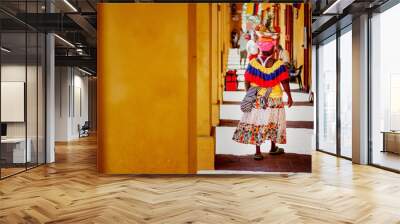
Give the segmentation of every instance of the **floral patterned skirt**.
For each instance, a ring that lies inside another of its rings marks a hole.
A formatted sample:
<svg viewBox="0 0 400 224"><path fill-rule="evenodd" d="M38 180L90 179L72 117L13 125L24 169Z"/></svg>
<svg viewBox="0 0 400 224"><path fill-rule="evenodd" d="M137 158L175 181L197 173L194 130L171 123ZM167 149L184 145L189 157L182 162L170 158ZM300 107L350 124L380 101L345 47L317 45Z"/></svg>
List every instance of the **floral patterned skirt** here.
<svg viewBox="0 0 400 224"><path fill-rule="evenodd" d="M286 121L284 104L281 97L277 98L268 98L267 101L264 97L258 96L254 104L251 112L244 113L241 120L238 125L235 131L233 136L233 140L240 143L247 144L260 145L266 141L266 140L270 140L278 144L286 144Z"/></svg>

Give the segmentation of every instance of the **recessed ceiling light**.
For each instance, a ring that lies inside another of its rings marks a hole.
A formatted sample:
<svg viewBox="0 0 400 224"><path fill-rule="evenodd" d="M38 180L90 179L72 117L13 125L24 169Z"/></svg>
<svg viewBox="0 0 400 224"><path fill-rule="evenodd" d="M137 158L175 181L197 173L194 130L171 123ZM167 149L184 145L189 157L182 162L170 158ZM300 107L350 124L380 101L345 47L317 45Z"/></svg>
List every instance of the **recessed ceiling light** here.
<svg viewBox="0 0 400 224"><path fill-rule="evenodd" d="M78 10L67 0L63 0L65 4L67 4L74 12L78 12Z"/></svg>
<svg viewBox="0 0 400 224"><path fill-rule="evenodd" d="M346 8L354 2L356 0L336 0L322 13L323 15L330 14L342 14L344 9Z"/></svg>
<svg viewBox="0 0 400 224"><path fill-rule="evenodd" d="M12 51L4 47L1 47L1 49L0 47L1 51L8 53L9 53Z"/></svg>
<svg viewBox="0 0 400 224"><path fill-rule="evenodd" d="M77 69L85 74L92 76L93 74L85 70L78 67L79 68Z"/></svg>
<svg viewBox="0 0 400 224"><path fill-rule="evenodd" d="M62 37L56 34L53 35L63 42L73 48L75 48L75 44L74 46L73 44Z"/></svg>

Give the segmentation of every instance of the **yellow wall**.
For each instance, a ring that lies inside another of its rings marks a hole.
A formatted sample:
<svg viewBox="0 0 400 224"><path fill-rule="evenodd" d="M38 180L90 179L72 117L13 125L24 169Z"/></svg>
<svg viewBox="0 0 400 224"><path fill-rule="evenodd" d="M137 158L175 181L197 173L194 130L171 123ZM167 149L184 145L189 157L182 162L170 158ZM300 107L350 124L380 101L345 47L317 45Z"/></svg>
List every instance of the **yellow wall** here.
<svg viewBox="0 0 400 224"><path fill-rule="evenodd" d="M215 148L215 128L219 123L219 107L222 101L222 96L224 85L224 77L230 45L230 41L231 21L229 4L201 4L196 4L197 32L196 34L197 40L197 104L197 168L199 170L210 170L214 169Z"/></svg>
<svg viewBox="0 0 400 224"><path fill-rule="evenodd" d="M302 45L304 44L304 4L301 4L301 8L299 10L294 8L293 11L294 20L293 21L293 30L294 28L293 37L293 53L294 57L293 57L296 61L296 67L298 67L302 65L304 66L304 49ZM304 67L303 69L302 76L302 80L304 81ZM296 14L298 10L298 16L296 19Z"/></svg>
<svg viewBox="0 0 400 224"><path fill-rule="evenodd" d="M280 9L279 7L280 12L279 19L279 24L281 32L279 43L283 48L285 48L286 32L285 18L285 14L286 4L282 4L284 3L280 4Z"/></svg>
<svg viewBox="0 0 400 224"><path fill-rule="evenodd" d="M99 171L106 173L186 173L195 171L189 169L190 151L196 150L195 142L190 141L190 135L196 135L189 131L196 122L190 120L193 116L196 105L190 92L196 89L189 89L195 85L195 80L189 76L194 72L189 69L190 50L189 25L189 4L98 4L98 42L99 50L98 57L99 121Z"/></svg>
<svg viewBox="0 0 400 224"><path fill-rule="evenodd" d="M231 30L236 30L238 32L242 30L242 22L241 20L242 16L240 12L238 15L239 19L236 21L231 20L231 27L230 31L233 31ZM234 3L232 4L236 4L236 10L238 11L242 11L242 9L243 3ZM229 36L230 34L230 33L229 31Z"/></svg>
<svg viewBox="0 0 400 224"><path fill-rule="evenodd" d="M303 70L301 74L303 85L304 83L304 77L305 71L304 69L305 65L305 61L304 46L303 48L304 42L304 29L305 25L304 22L304 18L305 10L310 10L309 8L305 8L304 2L299 9L293 8L293 57L292 59L296 62L295 66L298 67L303 65ZM285 25L285 4L281 4L280 19L281 35L280 44L285 47L285 39L286 35L285 30L286 30ZM311 74L308 75L309 79L309 85L311 82ZM311 46L311 42L309 41L308 45ZM309 63L311 63L311 53L310 58ZM311 68L311 64L309 64L309 68Z"/></svg>
<svg viewBox="0 0 400 224"><path fill-rule="evenodd" d="M198 158L197 163L198 169L205 170L209 170L214 168L214 138L210 135L212 126L211 119L211 75L211 62L210 55L212 51L211 46L211 38L212 38L210 30L211 12L210 4L196 4L196 16L197 20L202 22L196 23L197 51L196 59L197 73L197 151Z"/></svg>
<svg viewBox="0 0 400 224"><path fill-rule="evenodd" d="M118 4L107 3L98 5L98 96L99 126L98 141L99 145L98 166L100 172L116 174L127 173L194 173L198 170L214 169L214 149L215 141L212 130L219 121L219 105L221 101L223 84L222 80L229 47L229 32L230 27L229 4L207 4Z"/></svg>
<svg viewBox="0 0 400 224"><path fill-rule="evenodd" d="M220 83L219 82L218 75L220 72L220 54L218 46L220 33L218 35L218 9L217 4L210 4L211 10L210 32L211 38L210 36L211 42L210 57L210 61L211 91L211 98L212 110L211 112L212 126L217 126L219 123L219 87Z"/></svg>

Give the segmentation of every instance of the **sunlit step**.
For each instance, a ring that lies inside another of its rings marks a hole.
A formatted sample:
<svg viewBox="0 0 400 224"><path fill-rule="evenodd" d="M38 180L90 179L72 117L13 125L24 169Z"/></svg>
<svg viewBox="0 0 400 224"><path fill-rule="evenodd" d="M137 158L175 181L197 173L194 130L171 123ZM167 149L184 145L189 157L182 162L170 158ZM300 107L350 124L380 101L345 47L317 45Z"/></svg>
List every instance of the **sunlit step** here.
<svg viewBox="0 0 400 224"><path fill-rule="evenodd" d="M242 89L241 90L245 89L245 83L243 82L239 82L238 85L238 89ZM238 78L239 80L239 77ZM243 79L244 79L244 78L243 77Z"/></svg>
<svg viewBox="0 0 400 224"><path fill-rule="evenodd" d="M226 101L234 101L241 102L244 97L246 93L244 92L246 91L224 91L223 94L223 100ZM292 91L292 95L293 101L298 102L302 102L307 101L309 100L309 96L307 93L293 92ZM284 92L283 97L284 101L287 101L287 97L285 93Z"/></svg>
<svg viewBox="0 0 400 224"><path fill-rule="evenodd" d="M232 70L236 69L237 71L242 70L241 73L242 71L242 75L243 74L245 70L245 66L241 66L238 64L236 65L227 65L228 70Z"/></svg>
<svg viewBox="0 0 400 224"><path fill-rule="evenodd" d="M244 83L244 75L236 73L238 74L237 80L240 82L238 84L238 88L243 90L245 89L244 86L245 86ZM290 82L290 87L292 91L296 91L294 90L298 91L299 86L297 85L299 84L291 83ZM309 93L305 93L303 94L307 94Z"/></svg>
<svg viewBox="0 0 400 224"><path fill-rule="evenodd" d="M255 154L255 146L251 145L241 144L234 141L232 139L233 134L236 128L234 127L216 127L216 154L229 154L240 155ZM287 144L278 146L284 148L286 152L290 153L307 154L311 154L312 149L312 145L313 129L295 129L287 128ZM270 148L270 142L268 141L260 146L263 152L268 152Z"/></svg>
<svg viewBox="0 0 400 224"><path fill-rule="evenodd" d="M240 66L228 66L228 68L227 66L228 70L236 70L236 74L239 76L244 75L245 71L245 69L243 68L238 67Z"/></svg>
<svg viewBox="0 0 400 224"><path fill-rule="evenodd" d="M294 106L290 108L285 107L286 109L286 120L291 121L313 121L314 119L314 108L311 106ZM236 120L240 120L243 114L243 113L240 109L240 105L226 105L222 104L220 107L220 119Z"/></svg>

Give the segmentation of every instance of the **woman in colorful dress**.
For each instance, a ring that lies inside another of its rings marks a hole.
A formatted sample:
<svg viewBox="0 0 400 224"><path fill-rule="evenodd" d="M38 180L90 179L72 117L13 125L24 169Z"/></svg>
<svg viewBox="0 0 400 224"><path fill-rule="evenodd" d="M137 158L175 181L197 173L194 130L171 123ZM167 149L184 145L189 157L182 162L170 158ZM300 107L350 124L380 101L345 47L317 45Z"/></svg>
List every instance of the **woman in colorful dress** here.
<svg viewBox="0 0 400 224"><path fill-rule="evenodd" d="M244 113L233 136L234 141L245 144L252 144L256 146L256 152L254 156L254 160L262 160L263 156L259 146L267 140L271 140L271 145L270 154L279 154L284 153L283 149L276 146L276 144L286 144L286 123L284 103L282 99L283 95L282 86L288 97L288 107L291 107L293 103L289 85L289 75L286 67L282 61L273 59L274 51L274 43L270 41L257 42L261 53L257 58L250 61L245 73L245 81L247 93L255 92L255 99L252 104L251 111Z"/></svg>

